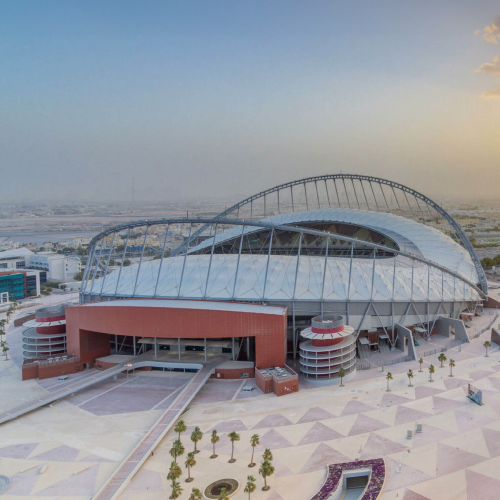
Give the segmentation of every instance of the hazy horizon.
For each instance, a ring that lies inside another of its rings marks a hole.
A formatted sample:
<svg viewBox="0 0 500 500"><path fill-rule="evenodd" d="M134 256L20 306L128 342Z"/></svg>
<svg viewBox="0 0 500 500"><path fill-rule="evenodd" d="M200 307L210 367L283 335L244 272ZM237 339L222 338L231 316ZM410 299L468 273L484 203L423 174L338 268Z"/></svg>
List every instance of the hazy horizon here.
<svg viewBox="0 0 500 500"><path fill-rule="evenodd" d="M18 0L0 4L0 47L2 70L0 81L0 202L32 202L59 199L63 202L105 201L122 203L130 199L134 179L136 200L163 202L203 199L236 199L297 178L340 172L371 175L397 181L440 201L445 198L472 200L498 198L500 183L500 12L498 0L397 3L381 0L377 2L286 1L196 2L126 1L96 2Z"/></svg>

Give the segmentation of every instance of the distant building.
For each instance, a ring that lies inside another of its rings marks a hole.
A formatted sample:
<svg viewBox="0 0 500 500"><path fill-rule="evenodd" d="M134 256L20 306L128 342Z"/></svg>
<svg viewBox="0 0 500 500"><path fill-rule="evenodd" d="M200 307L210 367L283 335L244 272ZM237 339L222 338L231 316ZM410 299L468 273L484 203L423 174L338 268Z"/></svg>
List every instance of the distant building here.
<svg viewBox="0 0 500 500"><path fill-rule="evenodd" d="M0 253L0 271L6 269L4 270L20 269L28 267L30 260L31 256L36 255L32 251L25 248L21 248L17 249L13 249L1 252Z"/></svg>
<svg viewBox="0 0 500 500"><path fill-rule="evenodd" d="M79 257L75 256L67 256L60 254L49 252L41 252L37 254L25 248L20 248L1 252L0 253L0 271L5 270L25 269L29 270L33 269L46 272L46 279L56 281L67 281L72 280L75 275L81 271L81 262ZM43 275L40 282L44 282Z"/></svg>
<svg viewBox="0 0 500 500"><path fill-rule="evenodd" d="M75 256L65 256L61 254L46 252L41 252L30 257L30 263L29 267L47 271L49 280L60 281L66 281L72 279L77 273L81 271L81 262L79 257Z"/></svg>
<svg viewBox="0 0 500 500"><path fill-rule="evenodd" d="M47 282L47 272L43 271L27 269L18 269L16 270L4 271L0 270L0 303L11 302L15 300L21 300L31 296L36 296L40 295L41 285Z"/></svg>
<svg viewBox="0 0 500 500"><path fill-rule="evenodd" d="M19 271L4 271L0 273L0 303L11 302L15 300L22 300L27 296L26 287L26 273Z"/></svg>

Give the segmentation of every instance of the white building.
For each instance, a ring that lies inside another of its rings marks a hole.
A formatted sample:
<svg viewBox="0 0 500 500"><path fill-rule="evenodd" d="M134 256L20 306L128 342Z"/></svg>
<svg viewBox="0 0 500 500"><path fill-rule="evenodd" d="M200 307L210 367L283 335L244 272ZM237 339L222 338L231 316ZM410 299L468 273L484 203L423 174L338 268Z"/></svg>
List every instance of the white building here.
<svg viewBox="0 0 500 500"><path fill-rule="evenodd" d="M75 256L67 256L60 254L49 252L41 252L36 254L25 248L20 248L2 252L0 252L0 270L27 269L35 269L47 272L47 279L57 281L68 281L73 280L74 276L81 271L81 261L79 257Z"/></svg>
<svg viewBox="0 0 500 500"><path fill-rule="evenodd" d="M75 275L81 271L81 262L79 257L73 256L65 256L61 254L46 252L41 252L30 257L30 263L29 267L47 271L49 280L60 281L65 281L72 280Z"/></svg>

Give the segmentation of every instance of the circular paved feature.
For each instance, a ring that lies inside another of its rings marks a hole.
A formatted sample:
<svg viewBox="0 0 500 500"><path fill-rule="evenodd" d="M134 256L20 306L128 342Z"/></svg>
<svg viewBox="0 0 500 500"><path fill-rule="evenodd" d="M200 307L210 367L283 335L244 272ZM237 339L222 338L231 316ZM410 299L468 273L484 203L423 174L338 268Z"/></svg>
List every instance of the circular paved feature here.
<svg viewBox="0 0 500 500"><path fill-rule="evenodd" d="M226 495L230 496L236 493L239 487L239 482L234 479L225 478L213 482L207 486L204 492L205 497L209 499L218 499L220 495L222 488L226 488Z"/></svg>
<svg viewBox="0 0 500 500"><path fill-rule="evenodd" d="M7 476L0 475L0 494L5 490L10 482L9 478L5 477Z"/></svg>

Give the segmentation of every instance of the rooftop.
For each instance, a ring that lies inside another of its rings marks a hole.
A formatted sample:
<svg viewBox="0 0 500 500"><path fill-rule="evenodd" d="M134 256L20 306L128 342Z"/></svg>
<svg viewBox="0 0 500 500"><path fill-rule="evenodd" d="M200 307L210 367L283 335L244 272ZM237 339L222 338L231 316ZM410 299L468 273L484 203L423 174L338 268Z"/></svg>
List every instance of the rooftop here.
<svg viewBox="0 0 500 500"><path fill-rule="evenodd" d="M255 305L257 304L248 304L229 302L206 301L198 300L180 300L150 299L132 299L130 300L124 300L108 301L83 305L81 307L95 306L102 307L144 307L167 308L192 309L205 310L227 311L234 312L253 313L275 315L286 315L286 307Z"/></svg>

